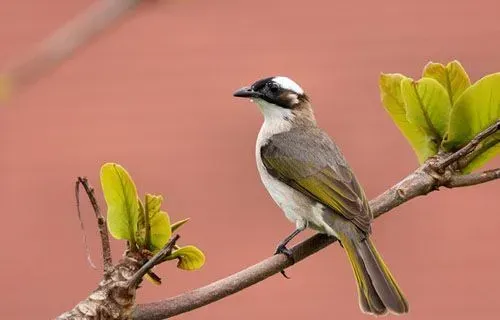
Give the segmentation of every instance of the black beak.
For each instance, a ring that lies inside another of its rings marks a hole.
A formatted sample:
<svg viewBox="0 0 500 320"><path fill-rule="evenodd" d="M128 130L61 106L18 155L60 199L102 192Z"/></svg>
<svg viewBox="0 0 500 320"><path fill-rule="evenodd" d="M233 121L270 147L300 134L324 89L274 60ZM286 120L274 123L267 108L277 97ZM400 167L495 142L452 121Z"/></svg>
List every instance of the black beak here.
<svg viewBox="0 0 500 320"><path fill-rule="evenodd" d="M255 91L250 87L244 87L240 89L233 93L233 96L237 97L250 98L257 98L261 96L261 93Z"/></svg>

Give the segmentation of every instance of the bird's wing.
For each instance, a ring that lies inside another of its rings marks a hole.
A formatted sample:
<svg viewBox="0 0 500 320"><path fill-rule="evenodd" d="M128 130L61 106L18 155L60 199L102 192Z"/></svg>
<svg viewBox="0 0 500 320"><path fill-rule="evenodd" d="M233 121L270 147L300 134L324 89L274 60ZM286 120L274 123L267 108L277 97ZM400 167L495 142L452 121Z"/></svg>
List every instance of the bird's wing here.
<svg viewBox="0 0 500 320"><path fill-rule="evenodd" d="M315 127L295 128L290 131L272 136L260 150L261 158L266 169L272 176L330 208L337 213L352 221L355 225L366 233L370 233L370 224L372 216L365 194L343 156L338 148L326 133Z"/></svg>

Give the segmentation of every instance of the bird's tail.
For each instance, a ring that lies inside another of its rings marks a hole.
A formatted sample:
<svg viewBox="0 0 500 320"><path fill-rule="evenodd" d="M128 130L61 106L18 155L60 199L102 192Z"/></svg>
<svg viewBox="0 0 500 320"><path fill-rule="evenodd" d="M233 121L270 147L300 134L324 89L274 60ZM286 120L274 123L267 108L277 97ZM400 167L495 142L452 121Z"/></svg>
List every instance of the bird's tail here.
<svg viewBox="0 0 500 320"><path fill-rule="evenodd" d="M393 277L377 251L373 243L368 237L362 241L352 240L343 235L340 240L349 258L357 283L360 307L366 313L377 315L382 315L389 312L396 314L402 314L407 313L409 308L408 303Z"/></svg>

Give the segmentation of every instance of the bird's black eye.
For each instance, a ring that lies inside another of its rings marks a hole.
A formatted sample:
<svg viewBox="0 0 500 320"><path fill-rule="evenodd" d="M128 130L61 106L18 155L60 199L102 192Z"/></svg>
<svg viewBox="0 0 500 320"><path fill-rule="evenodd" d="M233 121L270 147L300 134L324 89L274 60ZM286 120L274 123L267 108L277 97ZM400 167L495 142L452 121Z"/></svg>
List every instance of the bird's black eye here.
<svg viewBox="0 0 500 320"><path fill-rule="evenodd" d="M280 88L278 84L274 82L270 82L269 84L268 82L269 91L272 93L276 93L278 92Z"/></svg>

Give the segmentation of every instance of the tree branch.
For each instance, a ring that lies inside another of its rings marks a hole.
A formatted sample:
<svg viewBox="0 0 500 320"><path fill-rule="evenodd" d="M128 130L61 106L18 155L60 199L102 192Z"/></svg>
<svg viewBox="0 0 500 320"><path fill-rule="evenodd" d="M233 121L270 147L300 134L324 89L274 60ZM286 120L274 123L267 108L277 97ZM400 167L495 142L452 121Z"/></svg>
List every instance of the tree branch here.
<svg viewBox="0 0 500 320"><path fill-rule="evenodd" d="M180 236L177 234L169 240L166 245L141 267L133 276L129 281L129 288L135 289L141 281L144 275L145 275L156 265L162 262L162 260L170 254Z"/></svg>
<svg viewBox="0 0 500 320"><path fill-rule="evenodd" d="M496 168L498 169L494 169L478 173L474 173L466 175L458 175L452 176L448 182L443 186L450 188L462 187L475 185L491 181L496 179L500 179L500 168Z"/></svg>
<svg viewBox="0 0 500 320"><path fill-rule="evenodd" d="M80 182L77 178L77 180L75 183L75 194L77 213L78 218L80 223L80 227L83 235L83 240L87 258L87 260L90 265L93 269L97 269L91 258L91 254L90 249L88 245L85 229L85 228L81 214L80 203ZM104 256L103 259L104 261Z"/></svg>
<svg viewBox="0 0 500 320"><path fill-rule="evenodd" d="M437 162L436 167L443 171L453 163L457 162L459 159L463 158L475 150L476 147L483 141L490 136L494 134L500 130L500 120L497 120L497 122L487 128L480 133L465 146L456 152L452 154L438 163Z"/></svg>
<svg viewBox="0 0 500 320"><path fill-rule="evenodd" d="M374 199L370 201L370 207L375 218L414 198L418 196L425 195L432 191L437 189L436 180L434 177L427 173L429 165L425 164L399 182Z"/></svg>
<svg viewBox="0 0 500 320"><path fill-rule="evenodd" d="M81 184L84 188L92 206L97 219L98 229L100 234L102 250L103 260L104 277L106 278L107 276L113 268L112 258L108 232L107 231L106 220L102 214L101 215L100 209L94 194L94 189L90 186L86 177L78 177L75 185L75 189L77 202L77 208L80 217L79 201L78 192L78 186Z"/></svg>
<svg viewBox="0 0 500 320"><path fill-rule="evenodd" d="M371 210L375 218L410 200L415 197L425 195L443 186L450 188L468 186L494 180L500 178L500 169L465 175L459 175L453 170L445 170L474 150L479 143L489 136L500 130L500 121L499 121L479 134L467 145L451 155L439 155L435 158L429 160L416 170L401 181L374 199L370 203ZM268 258L239 272L205 286L177 296L156 302L138 305L135 310L133 316L134 320L160 320L190 311L221 299L242 290L267 278L289 267L293 263L285 256L280 254ZM331 244L337 239L321 234L317 234L291 248L294 260L298 262Z"/></svg>
<svg viewBox="0 0 500 320"><path fill-rule="evenodd" d="M157 320L164 319L193 310L211 303L242 290L271 276L292 265L291 261L284 255L280 254L268 258L246 269L198 289L161 301L140 305L135 310L133 316L133 320ZM312 237L298 244L291 249L293 256L296 263L331 244L337 240L333 237L329 237L323 234L317 234Z"/></svg>

